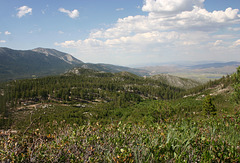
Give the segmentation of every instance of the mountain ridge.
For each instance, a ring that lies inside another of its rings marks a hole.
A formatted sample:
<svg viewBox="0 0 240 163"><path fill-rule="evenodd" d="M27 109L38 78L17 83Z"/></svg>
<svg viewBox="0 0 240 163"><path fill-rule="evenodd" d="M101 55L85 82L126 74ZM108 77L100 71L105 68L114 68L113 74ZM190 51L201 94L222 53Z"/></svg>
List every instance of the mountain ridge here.
<svg viewBox="0 0 240 163"><path fill-rule="evenodd" d="M83 63L83 62L77 59L71 55L67 53L62 52L55 49L44 48L38 47L40 48L36 48L31 51L33 51L42 53L46 55L46 56L50 55L55 56L64 61L70 64L78 64Z"/></svg>
<svg viewBox="0 0 240 163"><path fill-rule="evenodd" d="M220 78L225 75L233 73L240 64L240 62L230 62L220 63L220 62L195 65L190 66L172 65L154 66L138 68L133 68L115 65L102 63L86 63L72 56L71 54L62 52L55 49L45 48L40 47L30 50L15 50L5 47L0 47L0 81L4 81L18 79L47 76L50 75L56 75L63 74L72 69L77 67L82 68L105 72L116 73L124 71L132 73L139 76L150 76L160 74L167 74L180 77L192 79L202 82L208 81L212 79L216 79Z"/></svg>
<svg viewBox="0 0 240 163"><path fill-rule="evenodd" d="M83 62L74 58L73 57L74 62L70 63L65 61L64 58L64 53L61 54L61 57L54 55L47 55L41 52L36 51L32 50L15 50L8 48L4 47L0 47L0 81L4 81L17 79L28 78L39 76L56 75L62 73L71 68L78 63Z"/></svg>
<svg viewBox="0 0 240 163"><path fill-rule="evenodd" d="M212 68L219 68L227 66L239 66L240 64L240 62L235 61L231 61L229 62L217 62L204 64L200 64L191 66L188 67L191 69L197 69Z"/></svg>
<svg viewBox="0 0 240 163"><path fill-rule="evenodd" d="M88 69L93 69L93 70L106 72L115 73L123 71L127 71L135 74L140 76L149 75L149 72L145 70L131 68L127 67L101 63L97 64L90 63L86 63L74 57L70 54L59 51L54 49L44 48L39 47L31 50L16 50L5 47L0 47L0 81L3 81L19 79L37 77L41 77L51 75L56 75L63 74L72 69L78 67Z"/></svg>

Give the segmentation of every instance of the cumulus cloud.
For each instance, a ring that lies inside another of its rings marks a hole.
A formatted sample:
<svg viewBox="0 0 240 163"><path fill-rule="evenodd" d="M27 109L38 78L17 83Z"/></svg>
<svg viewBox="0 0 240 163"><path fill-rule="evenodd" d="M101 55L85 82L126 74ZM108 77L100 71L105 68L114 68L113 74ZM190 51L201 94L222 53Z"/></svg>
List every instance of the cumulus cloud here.
<svg viewBox="0 0 240 163"><path fill-rule="evenodd" d="M4 34L7 35L11 35L11 32L7 31L5 31Z"/></svg>
<svg viewBox="0 0 240 163"><path fill-rule="evenodd" d="M79 11L75 9L73 11L67 10L63 8L59 8L59 11L63 13L66 13L69 17L74 19L75 18L79 17Z"/></svg>
<svg viewBox="0 0 240 163"><path fill-rule="evenodd" d="M23 6L18 8L17 7L18 14L17 12L17 17L21 18L22 17L28 14L31 15L32 13L32 8L31 8L27 6Z"/></svg>
<svg viewBox="0 0 240 163"><path fill-rule="evenodd" d="M174 14L179 13L183 11L189 11L193 9L193 6L203 6L203 4L204 0L145 0L145 3L143 7L142 8L143 11L150 12L154 12L164 14Z"/></svg>
<svg viewBox="0 0 240 163"><path fill-rule="evenodd" d="M224 11L217 11L209 12L205 9L204 9L197 7L193 7L195 8L191 11L186 11L181 13L176 16L177 17L175 18L180 20L180 22L177 22L179 26L181 21L182 25L184 25L188 27L194 27L192 26L198 27L202 27L204 30L204 27L211 27L215 29L220 26L229 26L229 24L233 24L238 23L240 22L240 18L238 14L239 10L237 9L228 8Z"/></svg>
<svg viewBox="0 0 240 163"><path fill-rule="evenodd" d="M55 45L67 48L77 48L80 53L88 49L97 50L92 53L98 53L98 49L105 50L105 54L110 53L139 55L148 53L156 56L162 54L170 54L177 55L176 53L184 55L189 53L198 54L205 53L208 57L207 49L211 50L211 47L220 47L221 45L225 45L225 40L230 39L234 39L234 35L224 34L220 35L214 34L221 30L227 30L238 31L238 28L229 28L233 25L240 24L240 15L238 9L226 8L228 9L217 11L207 11L204 7L204 0L145 0L142 10L149 13L146 15L142 15L130 16L118 19L116 23L111 26L110 28L95 30L91 32L88 38L84 39L66 41L61 43L55 43ZM237 47L240 41L235 41L234 46Z"/></svg>
<svg viewBox="0 0 240 163"><path fill-rule="evenodd" d="M4 40L0 40L0 43L6 43L6 41Z"/></svg>
<svg viewBox="0 0 240 163"><path fill-rule="evenodd" d="M162 17L162 15L154 12L150 12L148 16L139 15L135 16L129 16L122 19L118 19L117 23L111 28L94 32L89 35L94 38L115 38L123 36L128 36L137 33L153 31L177 30L186 30L209 31L209 30L214 31L221 28L229 25L234 24L240 23L240 17L238 14L239 10L237 9L228 8L224 11L217 11L209 12L205 9L196 6L190 11L184 11L180 13L173 16L167 17Z"/></svg>

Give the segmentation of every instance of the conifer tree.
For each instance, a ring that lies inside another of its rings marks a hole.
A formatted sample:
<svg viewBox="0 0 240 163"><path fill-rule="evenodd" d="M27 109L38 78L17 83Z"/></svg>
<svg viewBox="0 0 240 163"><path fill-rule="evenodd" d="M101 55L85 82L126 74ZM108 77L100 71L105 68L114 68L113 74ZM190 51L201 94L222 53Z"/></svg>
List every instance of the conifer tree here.
<svg viewBox="0 0 240 163"><path fill-rule="evenodd" d="M216 115L216 111L217 111L215 106L212 102L212 97L209 95L208 94L204 100L203 105L203 110L205 115Z"/></svg>
<svg viewBox="0 0 240 163"><path fill-rule="evenodd" d="M233 86L234 90L233 97L236 103L239 104L240 104L240 65L237 69L237 71L233 76Z"/></svg>

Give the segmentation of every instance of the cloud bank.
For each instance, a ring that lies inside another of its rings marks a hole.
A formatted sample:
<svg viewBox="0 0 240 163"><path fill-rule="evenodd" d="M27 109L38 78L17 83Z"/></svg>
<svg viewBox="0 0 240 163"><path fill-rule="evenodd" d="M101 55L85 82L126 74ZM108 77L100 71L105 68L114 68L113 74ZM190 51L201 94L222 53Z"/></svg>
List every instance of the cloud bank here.
<svg viewBox="0 0 240 163"><path fill-rule="evenodd" d="M110 28L96 30L90 33L88 38L76 40L69 40L59 43L55 43L55 45L67 48L74 48L78 50L78 54L83 54L79 57L84 57L84 54L93 55L99 58L96 54L103 55L107 55L117 59L117 58L121 57L122 59L120 64L126 63L126 59L123 58L131 58L137 62L136 57L144 61L148 59L153 61L157 60L186 59L192 58L197 59L209 58L209 55L212 55L210 59L217 57L217 51L213 52L214 47L224 46L227 53L227 48L238 47L239 43L238 36L234 34L224 38L224 34L219 34L219 30L223 33L227 33L230 31L238 31L239 27L232 27L232 25L240 25L240 19L239 10L237 9L228 8L224 10L209 12L204 7L204 0L145 0L145 1L141 11L148 12L148 15L142 15L130 16L120 19ZM237 53L238 52L232 51L236 57ZM132 62L130 59L127 62Z"/></svg>

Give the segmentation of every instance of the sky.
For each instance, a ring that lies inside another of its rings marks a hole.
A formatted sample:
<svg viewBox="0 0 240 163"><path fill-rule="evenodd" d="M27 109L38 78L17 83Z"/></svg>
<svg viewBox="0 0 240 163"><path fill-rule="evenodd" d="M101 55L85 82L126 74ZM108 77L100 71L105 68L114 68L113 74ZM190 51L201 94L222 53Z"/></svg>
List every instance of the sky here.
<svg viewBox="0 0 240 163"><path fill-rule="evenodd" d="M6 47L18 50L27 50L39 47L47 48L51 48L68 53L84 62L113 64L127 66L147 65L155 63L170 63L212 61L224 62L233 61L240 61L240 0L0 0L0 47Z"/></svg>

